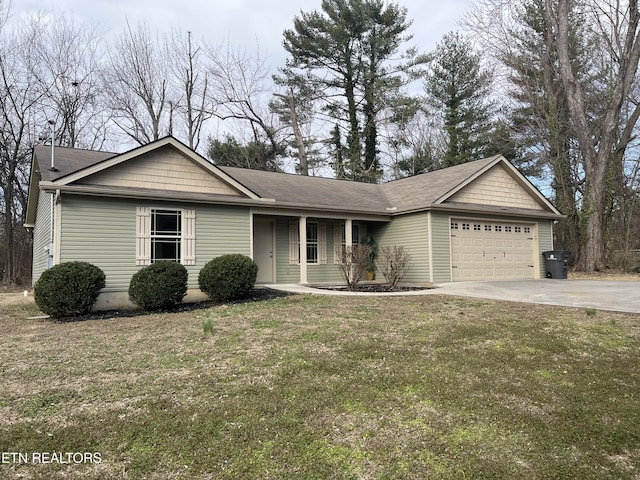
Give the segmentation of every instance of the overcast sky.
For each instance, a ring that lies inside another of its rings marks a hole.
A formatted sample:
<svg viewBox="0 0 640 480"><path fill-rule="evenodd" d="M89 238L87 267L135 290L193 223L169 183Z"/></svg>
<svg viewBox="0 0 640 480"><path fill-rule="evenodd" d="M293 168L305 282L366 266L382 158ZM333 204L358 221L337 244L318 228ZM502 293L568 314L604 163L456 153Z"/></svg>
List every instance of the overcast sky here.
<svg viewBox="0 0 640 480"><path fill-rule="evenodd" d="M282 66L287 55L281 45L283 31L293 26L293 18L302 11L307 12L320 9L321 0L94 0L12 0L14 14L33 13L49 10L73 14L77 19L98 24L112 34L120 34L127 19L132 26L143 20L152 28L167 32L173 27L192 32L194 37L203 39L210 44L215 45L229 40L233 46L245 48L248 53L255 53L257 43L262 54L267 56L272 67ZM396 2L408 9L408 18L414 20L410 32L414 37L410 45L416 45L422 53L432 51L444 33L458 29L458 22L471 6L473 0L400 0Z"/></svg>

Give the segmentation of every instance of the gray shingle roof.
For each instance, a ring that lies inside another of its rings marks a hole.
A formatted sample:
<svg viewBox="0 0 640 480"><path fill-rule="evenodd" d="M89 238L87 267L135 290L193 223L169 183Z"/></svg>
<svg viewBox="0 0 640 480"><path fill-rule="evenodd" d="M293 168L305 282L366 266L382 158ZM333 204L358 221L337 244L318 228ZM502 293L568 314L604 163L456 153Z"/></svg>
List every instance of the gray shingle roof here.
<svg viewBox="0 0 640 480"><path fill-rule="evenodd" d="M474 161L451 167L406 178L389 182L381 185L391 205L396 208L399 212L412 210L432 205L440 198L466 181L475 174L496 160L500 156L494 156L486 159Z"/></svg>
<svg viewBox="0 0 640 480"><path fill-rule="evenodd" d="M233 167L219 167L226 173L261 197L275 200L279 204L287 204L319 208L326 207L351 209L365 212L388 213L387 208L391 206L379 185L318 177L260 171Z"/></svg>
<svg viewBox="0 0 640 480"><path fill-rule="evenodd" d="M274 207L337 210L388 215L433 207L443 196L455 190L501 158L497 156L382 184L361 183L352 181L269 172L231 167L215 167L263 199L275 200ZM51 154L50 146L35 146L34 153L37 163L36 167L40 172L44 181L55 181L119 155L114 153L55 147L56 172L49 169ZM141 194L145 188L140 188Z"/></svg>
<svg viewBox="0 0 640 480"><path fill-rule="evenodd" d="M382 184L371 184L332 179L260 171L231 167L219 167L225 172L263 198L273 198L279 203L305 204L321 207L347 207L359 211L375 211L380 213L399 212L428 207L441 197L496 160L497 156Z"/></svg>
<svg viewBox="0 0 640 480"><path fill-rule="evenodd" d="M96 164L109 158L116 156L116 153L95 151L55 146L55 171L50 171L51 161L51 146L37 145L34 148L34 154L38 163L37 167L41 175L41 179L45 181L54 181L82 169Z"/></svg>

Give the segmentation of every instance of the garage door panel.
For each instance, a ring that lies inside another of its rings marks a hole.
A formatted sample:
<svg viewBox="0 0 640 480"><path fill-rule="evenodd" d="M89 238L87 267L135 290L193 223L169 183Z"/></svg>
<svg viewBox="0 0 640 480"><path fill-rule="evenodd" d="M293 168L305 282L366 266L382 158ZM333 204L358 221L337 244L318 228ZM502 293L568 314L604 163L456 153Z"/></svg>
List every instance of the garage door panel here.
<svg viewBox="0 0 640 480"><path fill-rule="evenodd" d="M492 280L526 278L534 278L534 241L531 234L533 224L484 221L480 223L458 219L453 219L451 225L451 242L452 276L454 281L471 280Z"/></svg>

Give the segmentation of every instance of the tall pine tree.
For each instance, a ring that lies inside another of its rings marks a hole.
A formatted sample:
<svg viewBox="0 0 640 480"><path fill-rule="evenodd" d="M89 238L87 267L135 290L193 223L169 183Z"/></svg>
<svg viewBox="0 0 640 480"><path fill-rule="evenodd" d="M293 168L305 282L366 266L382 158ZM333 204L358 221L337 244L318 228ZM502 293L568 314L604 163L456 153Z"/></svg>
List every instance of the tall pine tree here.
<svg viewBox="0 0 640 480"><path fill-rule="evenodd" d="M402 43L410 39L405 33L411 23L406 17L406 10L393 3L387 4L381 0L322 0L321 11L303 13L294 19L294 27L284 32L284 47L290 55L285 71L292 83L303 80L311 84L314 91L323 93L323 110L337 121L338 128L344 132L345 144L344 175L353 180L375 182L380 178L382 172L379 160L378 130L381 112L388 104L388 99L398 96L404 80L402 74L410 68L409 64L392 63L392 58L398 51Z"/></svg>
<svg viewBox="0 0 640 480"><path fill-rule="evenodd" d="M431 56L431 61L425 79L425 87L429 103L443 115L443 127L447 135L448 144L443 163L444 167L451 166L485 157L487 139L491 127L492 105L489 99L491 88L491 77L489 72L482 68L480 55L474 51L471 42L462 35L456 32L446 34Z"/></svg>

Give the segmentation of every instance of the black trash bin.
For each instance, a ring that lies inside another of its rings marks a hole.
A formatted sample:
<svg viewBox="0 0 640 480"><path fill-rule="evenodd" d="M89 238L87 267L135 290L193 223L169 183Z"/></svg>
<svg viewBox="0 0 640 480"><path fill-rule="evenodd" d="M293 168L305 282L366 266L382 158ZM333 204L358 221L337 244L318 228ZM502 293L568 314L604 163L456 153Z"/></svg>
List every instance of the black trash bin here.
<svg viewBox="0 0 640 480"><path fill-rule="evenodd" d="M546 277L554 279L567 279L568 275L568 267L570 255L570 251L555 250L553 251L545 251L543 254L545 261Z"/></svg>

